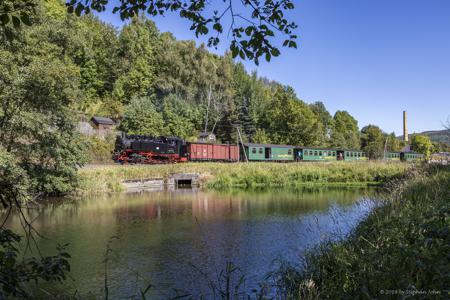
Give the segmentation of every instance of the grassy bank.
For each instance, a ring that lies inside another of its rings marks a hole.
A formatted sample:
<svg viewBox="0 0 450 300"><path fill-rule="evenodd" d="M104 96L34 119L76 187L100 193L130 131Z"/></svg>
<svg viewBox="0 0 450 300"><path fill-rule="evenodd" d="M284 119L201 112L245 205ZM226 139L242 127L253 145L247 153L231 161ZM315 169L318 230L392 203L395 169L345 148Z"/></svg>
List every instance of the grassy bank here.
<svg viewBox="0 0 450 300"><path fill-rule="evenodd" d="M161 177L165 178L172 173L197 173L201 175L201 183L210 188L217 189L237 187L245 188L260 187L292 187L308 185L374 185L381 184L403 175L408 165L401 163L363 162L334 162L332 163L209 163L191 163L168 165L114 165L89 167L79 171L81 182L79 193L86 193L116 192L122 190L121 182L125 180Z"/></svg>
<svg viewBox="0 0 450 300"><path fill-rule="evenodd" d="M288 268L282 272L282 284L287 292L294 298L310 299L327 298L331 299L382 298L400 298L410 296L421 298L448 298L450 283L450 265L449 261L450 245L450 166L433 166L420 171L410 171L409 179L391 184L386 205L378 208L364 221L360 224L350 238L340 243L323 245L309 257L306 271L302 272Z"/></svg>

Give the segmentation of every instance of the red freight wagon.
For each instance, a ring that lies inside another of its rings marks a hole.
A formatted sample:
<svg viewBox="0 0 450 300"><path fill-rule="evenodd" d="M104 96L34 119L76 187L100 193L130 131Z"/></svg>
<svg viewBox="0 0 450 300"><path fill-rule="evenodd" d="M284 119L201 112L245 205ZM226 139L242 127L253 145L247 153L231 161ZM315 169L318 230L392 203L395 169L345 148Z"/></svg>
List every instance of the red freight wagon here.
<svg viewBox="0 0 450 300"><path fill-rule="evenodd" d="M221 144L192 143L188 144L188 150L189 160L194 161L239 161L239 149L237 145Z"/></svg>

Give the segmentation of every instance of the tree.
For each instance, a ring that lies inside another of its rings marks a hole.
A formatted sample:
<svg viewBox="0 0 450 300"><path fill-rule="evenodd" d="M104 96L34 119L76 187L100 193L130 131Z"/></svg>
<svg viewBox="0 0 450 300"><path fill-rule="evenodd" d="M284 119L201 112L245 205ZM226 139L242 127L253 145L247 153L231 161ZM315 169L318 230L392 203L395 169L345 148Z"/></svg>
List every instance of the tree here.
<svg viewBox="0 0 450 300"><path fill-rule="evenodd" d="M164 123L163 119L161 115L156 109L154 104L151 98L147 97L134 97L130 102L125 109L124 118L119 128L128 134L134 134L156 136L161 135L164 127Z"/></svg>
<svg viewBox="0 0 450 300"><path fill-rule="evenodd" d="M325 143L321 146L329 146L331 142L331 134L333 126L333 119L331 115L327 110L323 102L319 101L309 105L311 109L316 115L317 117L320 121L321 122L323 131L322 132L322 139Z"/></svg>
<svg viewBox="0 0 450 300"><path fill-rule="evenodd" d="M384 148L384 144L385 138L382 130L377 126L373 125L369 125L362 128L361 133L361 149L366 152L370 159L379 159L383 157Z"/></svg>
<svg viewBox="0 0 450 300"><path fill-rule="evenodd" d="M164 129L165 133L169 135L176 136L186 139L192 138L197 136L197 131L195 130L195 126L193 120L199 117L190 105L183 101L175 95L171 95L163 98L162 109L162 116L164 120Z"/></svg>
<svg viewBox="0 0 450 300"><path fill-rule="evenodd" d="M135 17L130 24L124 27L120 34L119 40L120 46L119 51L122 62L121 69L121 73L114 86L114 96L126 103L134 96L142 97L154 94L154 88L156 60L156 53L159 46L159 33L154 23L144 18L139 18Z"/></svg>
<svg viewBox="0 0 450 300"><path fill-rule="evenodd" d="M413 137L412 135L411 146L412 150L417 152L420 153L425 154L426 157L429 157L431 153L433 146L429 137L424 135L414 135Z"/></svg>
<svg viewBox="0 0 450 300"><path fill-rule="evenodd" d="M70 270L68 259L70 255L64 251L64 247L57 247L57 256L39 257L20 257L24 254L19 251L22 245L21 242L22 237L10 230L6 229L1 226L0 231L0 299L8 299L11 295L15 298L31 298L23 284L31 282L37 283L41 281L54 282L59 282L65 279L67 274ZM32 181L26 171L20 167L20 161L15 156L0 147L0 208L8 210L7 215L14 209L20 210L22 206L29 200ZM18 215L28 230L33 231L26 219L19 213Z"/></svg>
<svg viewBox="0 0 450 300"><path fill-rule="evenodd" d="M269 137L264 130L265 129L257 129L255 134L253 138L253 142L255 143L266 144L271 142Z"/></svg>
<svg viewBox="0 0 450 300"><path fill-rule="evenodd" d="M449 145L450 143L450 116L448 117L447 118L446 122L442 122L444 123L442 124L445 130L445 133L447 137L447 141Z"/></svg>
<svg viewBox="0 0 450 300"><path fill-rule="evenodd" d="M294 22L290 22L285 16L285 12L294 9L294 3L290 0L277 1L269 0L262 2L258 0L251 0L234 3L233 1L215 1L213 9L209 8L214 3L203 0L150 0L144 1L124 0L112 9L113 13L119 12L122 20L133 18L141 12L151 16L163 15L167 12L179 12L179 17L188 20L191 24L190 29L194 31L196 36L204 35L208 36L208 46L217 47L220 41L220 37L224 32L223 24L226 22L230 23L229 30L224 31L232 34L232 41L229 47L234 58L239 55L242 59L252 59L257 65L262 55L269 62L272 56L279 56L280 51L274 44L275 33L285 36L282 47L296 48L296 36L293 31L298 27ZM70 13L74 12L79 16L84 13L89 13L93 10L100 12L107 10L108 0L70 0L67 5ZM228 16L228 21L223 20Z"/></svg>
<svg viewBox="0 0 450 300"><path fill-rule="evenodd" d="M332 146L341 148L360 149L359 138L359 134L357 121L346 111L337 111L333 118L333 123L334 123L331 135L331 142Z"/></svg>
<svg viewBox="0 0 450 300"><path fill-rule="evenodd" d="M76 107L83 99L81 92L80 68L70 60L57 44L64 36L49 34L52 23L48 24L42 22L35 26L14 31L12 27L7 29L0 27L0 35L6 31L11 30L15 33L20 33L15 40L0 44L0 204L3 209L19 211L18 215L27 235L26 240L34 239L32 226L20 211L29 200L51 194L58 195L72 191L78 182L76 174L78 168L86 162L85 145L82 138L75 129L77 112ZM20 236L9 230L0 227L0 298L30 298L24 285L31 281L35 283L42 281L54 282L63 280L70 269L67 259L70 256L59 247L57 256L43 257L20 257L19 245L23 245ZM40 22L45 19L45 15L39 15ZM57 31L59 27L53 27L53 32ZM8 2L0 2L0 11L3 4ZM17 23L13 17L12 22Z"/></svg>
<svg viewBox="0 0 450 300"><path fill-rule="evenodd" d="M33 16L36 14L37 0L4 0L0 2L0 39L6 39L11 40L15 38L15 33L14 29L20 28L22 24L29 26L31 26L33 22Z"/></svg>
<svg viewBox="0 0 450 300"><path fill-rule="evenodd" d="M30 192L34 193L38 192L50 194L69 192L77 183L76 171L86 160L83 141L75 129L75 115L72 108L79 98L78 69L74 65L48 54L28 56L25 47L18 56L18 49L14 48L10 51L7 47L0 50L0 148L15 156L19 165L28 175L32 181Z"/></svg>
<svg viewBox="0 0 450 300"><path fill-rule="evenodd" d="M401 142L397 138L394 132L393 132L387 136L387 150L392 152L396 152L401 150L402 146L401 147Z"/></svg>
<svg viewBox="0 0 450 300"><path fill-rule="evenodd" d="M270 138L271 142L276 143L298 145L319 145L321 141L318 132L322 131L321 123L308 106L302 101L297 98L292 88L279 86L275 92L273 100L267 107L263 119L262 124Z"/></svg>

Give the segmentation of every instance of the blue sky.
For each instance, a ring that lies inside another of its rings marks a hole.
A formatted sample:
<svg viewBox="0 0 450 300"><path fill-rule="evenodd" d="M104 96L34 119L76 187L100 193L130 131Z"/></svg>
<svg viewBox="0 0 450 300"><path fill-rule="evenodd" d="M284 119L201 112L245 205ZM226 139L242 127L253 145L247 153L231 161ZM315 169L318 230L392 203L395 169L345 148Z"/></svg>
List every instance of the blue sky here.
<svg viewBox="0 0 450 300"><path fill-rule="evenodd" d="M283 49L280 57L272 59L270 63L263 62L257 67L251 62L244 62L248 71L257 70L258 74L294 87L299 98L308 103L321 100L332 114L337 110L347 110L358 120L360 128L368 124L376 124L387 132L395 131L398 136L402 132L402 110L408 110L409 132L442 129L441 123L450 115L450 0L302 0L293 2L297 5L294 11L289 13L289 18L298 24L298 49ZM158 17L153 19L161 31L170 31L179 39L195 39L194 33L189 30L189 24L172 13L164 17ZM119 28L123 24L118 16L106 12L99 15L101 19ZM211 51L221 54L227 49L227 37L223 35L220 47ZM205 40L196 40L200 43Z"/></svg>

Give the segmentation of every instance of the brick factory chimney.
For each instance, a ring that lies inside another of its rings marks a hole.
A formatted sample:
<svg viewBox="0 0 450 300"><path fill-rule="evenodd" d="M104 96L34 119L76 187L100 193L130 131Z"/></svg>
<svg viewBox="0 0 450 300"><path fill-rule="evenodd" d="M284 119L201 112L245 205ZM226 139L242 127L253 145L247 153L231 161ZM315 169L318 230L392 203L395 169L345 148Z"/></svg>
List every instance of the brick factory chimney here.
<svg viewBox="0 0 450 300"><path fill-rule="evenodd" d="M408 138L407 123L407 112L405 111L403 111L403 138L405 142L408 142Z"/></svg>

